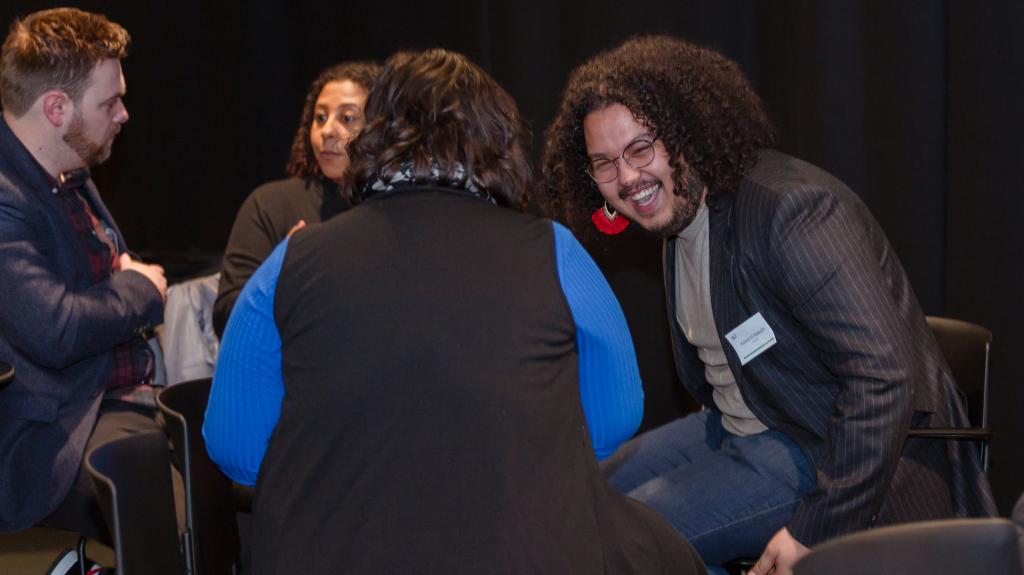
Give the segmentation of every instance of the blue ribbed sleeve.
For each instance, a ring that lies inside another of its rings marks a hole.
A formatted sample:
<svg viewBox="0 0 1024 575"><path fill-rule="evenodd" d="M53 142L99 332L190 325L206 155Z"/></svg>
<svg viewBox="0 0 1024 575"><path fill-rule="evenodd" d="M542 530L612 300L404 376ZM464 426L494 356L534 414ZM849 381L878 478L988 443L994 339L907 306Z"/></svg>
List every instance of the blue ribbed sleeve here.
<svg viewBox="0 0 1024 575"><path fill-rule="evenodd" d="M221 345L203 429L203 433L210 456L230 478L243 485L254 485L272 432L279 418L284 389L281 367L281 340L273 316L275 290L288 242L286 238L271 254L246 284L230 316Z"/></svg>
<svg viewBox="0 0 1024 575"><path fill-rule="evenodd" d="M626 440L636 432L643 416L643 392L632 341L624 315L608 283L594 262L568 229L557 223L553 223L557 261L558 275L576 325L579 354L579 372L581 400L597 459L607 458Z"/></svg>

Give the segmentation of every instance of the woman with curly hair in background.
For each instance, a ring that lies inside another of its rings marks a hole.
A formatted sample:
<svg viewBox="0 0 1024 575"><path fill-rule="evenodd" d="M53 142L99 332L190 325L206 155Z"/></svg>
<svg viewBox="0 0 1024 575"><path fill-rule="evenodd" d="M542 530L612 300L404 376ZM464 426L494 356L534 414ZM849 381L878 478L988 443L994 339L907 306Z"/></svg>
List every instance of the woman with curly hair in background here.
<svg viewBox="0 0 1024 575"><path fill-rule="evenodd" d="M325 69L312 83L307 93L298 129L295 136L286 170L291 177L262 185L250 194L238 212L225 251L224 262L213 312L213 327L218 337L222 336L233 307L246 282L277 244L291 232L306 225L327 220L351 206L350 201L340 192L339 183L349 163L346 145L363 126L363 108L369 90L379 71L378 64L371 62L344 62Z"/></svg>

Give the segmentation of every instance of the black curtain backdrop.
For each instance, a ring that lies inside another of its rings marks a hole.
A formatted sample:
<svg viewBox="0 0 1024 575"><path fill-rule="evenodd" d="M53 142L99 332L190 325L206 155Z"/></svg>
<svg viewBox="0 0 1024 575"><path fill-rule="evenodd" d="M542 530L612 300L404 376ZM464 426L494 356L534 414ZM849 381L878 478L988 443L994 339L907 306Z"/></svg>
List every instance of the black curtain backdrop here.
<svg viewBox="0 0 1024 575"><path fill-rule="evenodd" d="M668 33L715 47L739 62L765 101L779 132L781 149L828 169L860 194L885 229L910 276L925 312L977 322L993 330L991 425L995 428L990 475L1000 509L1006 514L1024 487L1024 466L1017 455L1024 432L1017 410L1022 406L1024 373L1015 351L1024 347L1019 299L1024 293L1024 277L1017 259L1024 247L1024 204L1021 187L1024 75L1024 4L1020 1L774 1L702 0L647 2L578 1L328 2L268 0L218 1L80 1L82 9L104 13L130 30L135 42L124 65L129 91L126 101L131 119L117 142L112 159L95 171L95 179L133 248L169 262L185 254L201 258L222 252L236 209L256 185L281 177L307 85L320 69L343 59L382 59L397 49L439 46L462 52L486 68L515 97L534 130L535 158L571 67L635 34ZM660 240L629 231L624 237L588 244L623 303L637 347L648 396L645 427L655 426L693 407L674 379L667 337L659 258ZM0 7L4 26L16 16L59 4L13 0Z"/></svg>

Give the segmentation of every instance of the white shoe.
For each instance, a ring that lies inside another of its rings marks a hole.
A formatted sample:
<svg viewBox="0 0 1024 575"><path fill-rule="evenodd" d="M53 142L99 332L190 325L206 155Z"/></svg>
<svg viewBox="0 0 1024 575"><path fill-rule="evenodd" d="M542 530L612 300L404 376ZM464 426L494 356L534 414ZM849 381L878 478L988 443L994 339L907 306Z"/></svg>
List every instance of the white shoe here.
<svg viewBox="0 0 1024 575"><path fill-rule="evenodd" d="M77 550L69 548L61 552L45 573L47 575L79 575L80 571L79 566L79 559ZM86 575L99 575L103 572L103 568L91 560L86 556L84 560L87 566L86 571Z"/></svg>

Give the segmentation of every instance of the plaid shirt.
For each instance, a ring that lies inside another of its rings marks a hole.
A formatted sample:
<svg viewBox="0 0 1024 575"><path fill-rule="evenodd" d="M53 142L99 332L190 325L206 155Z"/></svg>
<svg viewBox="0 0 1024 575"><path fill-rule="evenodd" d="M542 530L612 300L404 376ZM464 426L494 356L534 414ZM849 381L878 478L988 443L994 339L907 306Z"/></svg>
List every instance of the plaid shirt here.
<svg viewBox="0 0 1024 575"><path fill-rule="evenodd" d="M65 214L72 225L83 245L94 281L102 281L121 269L116 233L96 216L94 211L83 196L82 191L89 174L85 169L61 175L59 182L54 182L54 192L61 201ZM153 353L144 339L139 335L113 349L114 356L113 369L106 385L108 397L112 396L130 401L139 389L131 389L144 384L147 389L153 375L154 365Z"/></svg>

